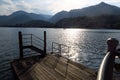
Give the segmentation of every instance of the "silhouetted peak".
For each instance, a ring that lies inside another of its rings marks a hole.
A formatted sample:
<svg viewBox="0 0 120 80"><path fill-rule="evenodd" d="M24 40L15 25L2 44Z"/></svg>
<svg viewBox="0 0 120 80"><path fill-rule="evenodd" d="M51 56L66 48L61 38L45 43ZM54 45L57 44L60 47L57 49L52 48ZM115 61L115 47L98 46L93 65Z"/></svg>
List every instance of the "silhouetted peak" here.
<svg viewBox="0 0 120 80"><path fill-rule="evenodd" d="M99 5L103 6L110 5L104 2L102 2L97 5Z"/></svg>
<svg viewBox="0 0 120 80"><path fill-rule="evenodd" d="M63 11L57 13L54 15L61 15L69 13L68 12L63 10Z"/></svg>
<svg viewBox="0 0 120 80"><path fill-rule="evenodd" d="M21 10L19 11L14 12L14 14L26 14L27 12Z"/></svg>
<svg viewBox="0 0 120 80"><path fill-rule="evenodd" d="M101 2L100 4L107 4L105 2Z"/></svg>
<svg viewBox="0 0 120 80"><path fill-rule="evenodd" d="M67 11L64 11L64 10L59 13L67 13Z"/></svg>
<svg viewBox="0 0 120 80"><path fill-rule="evenodd" d="M11 14L10 16L22 15L29 14L27 12L20 10L21 11L17 11Z"/></svg>

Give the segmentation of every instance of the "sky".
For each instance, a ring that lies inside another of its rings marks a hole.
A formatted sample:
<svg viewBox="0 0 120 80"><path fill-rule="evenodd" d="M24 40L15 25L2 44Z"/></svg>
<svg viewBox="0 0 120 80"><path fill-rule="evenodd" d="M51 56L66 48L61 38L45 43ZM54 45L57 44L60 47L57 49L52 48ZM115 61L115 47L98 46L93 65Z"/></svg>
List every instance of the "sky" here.
<svg viewBox="0 0 120 80"><path fill-rule="evenodd" d="M113 5L120 7L120 0L0 0L0 15L9 15L16 11L20 10L25 11L29 13L45 14L53 15L57 13L58 12L63 11L61 10L70 11L72 9L82 9L82 8L98 4L101 2L103 2Z"/></svg>

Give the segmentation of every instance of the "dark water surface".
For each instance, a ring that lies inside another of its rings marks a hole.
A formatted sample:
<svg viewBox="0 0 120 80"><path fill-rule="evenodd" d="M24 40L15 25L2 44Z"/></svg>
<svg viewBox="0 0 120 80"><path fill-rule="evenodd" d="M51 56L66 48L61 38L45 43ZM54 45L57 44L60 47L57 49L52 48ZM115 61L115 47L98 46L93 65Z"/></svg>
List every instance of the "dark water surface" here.
<svg viewBox="0 0 120 80"><path fill-rule="evenodd" d="M47 29L43 28L0 28L0 80L14 80L14 79L10 65L10 62L14 59L19 58L18 41L18 31L20 31L24 33L31 33L36 35L40 37L41 38L43 38L43 31L46 31L47 33L47 52L50 52L51 50L51 46L52 42L56 42L58 43L65 44L71 47L70 50L71 57L70 58L75 61L83 64L94 69L98 69L99 66L102 59L105 54L106 48L107 50L106 40L111 37L113 38L117 38L120 42L120 30L108 30L100 29L102 30L92 29L57 29L51 28L53 29L45 28Z"/></svg>

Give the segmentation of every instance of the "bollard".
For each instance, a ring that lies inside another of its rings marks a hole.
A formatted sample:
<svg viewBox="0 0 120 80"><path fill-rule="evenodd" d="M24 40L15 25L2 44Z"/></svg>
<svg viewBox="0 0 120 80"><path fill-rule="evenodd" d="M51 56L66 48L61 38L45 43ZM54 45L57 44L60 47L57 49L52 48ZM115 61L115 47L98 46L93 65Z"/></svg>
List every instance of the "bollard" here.
<svg viewBox="0 0 120 80"><path fill-rule="evenodd" d="M119 43L119 41L117 39L113 38L109 38L107 41L108 49L107 53L103 59L101 64L99 70L97 77L97 80L114 80L112 79L113 77L113 70L115 57L117 54L117 50L116 49Z"/></svg>
<svg viewBox="0 0 120 80"><path fill-rule="evenodd" d="M108 52L116 52L116 49L119 43L119 41L117 39L113 38L109 38L107 41L108 48Z"/></svg>

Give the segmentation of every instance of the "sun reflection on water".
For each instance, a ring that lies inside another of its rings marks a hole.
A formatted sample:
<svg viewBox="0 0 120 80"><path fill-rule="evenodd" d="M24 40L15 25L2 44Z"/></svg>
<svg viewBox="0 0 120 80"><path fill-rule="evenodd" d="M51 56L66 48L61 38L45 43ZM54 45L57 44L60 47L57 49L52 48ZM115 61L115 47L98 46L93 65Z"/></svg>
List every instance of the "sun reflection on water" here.
<svg viewBox="0 0 120 80"><path fill-rule="evenodd" d="M65 36L68 42L70 42L75 43L77 39L78 42L79 38L78 39L80 32L84 31L84 28L83 30L81 29L66 29L65 34Z"/></svg>
<svg viewBox="0 0 120 80"><path fill-rule="evenodd" d="M83 29L66 29L65 34L67 45L70 45L69 55L71 57L69 58L75 61L77 61L77 60L80 55L79 54L80 50L79 52L77 48L80 48L75 46L77 45L75 44L80 44L75 42L83 41L85 40L79 40L84 38L80 38L81 33L84 37L83 31L86 31Z"/></svg>

